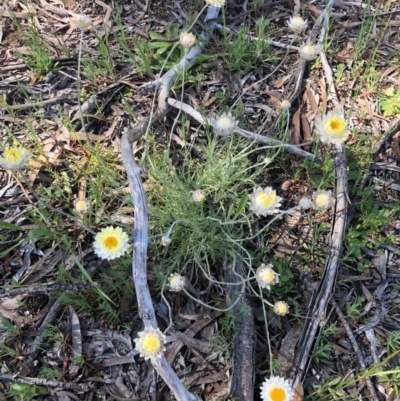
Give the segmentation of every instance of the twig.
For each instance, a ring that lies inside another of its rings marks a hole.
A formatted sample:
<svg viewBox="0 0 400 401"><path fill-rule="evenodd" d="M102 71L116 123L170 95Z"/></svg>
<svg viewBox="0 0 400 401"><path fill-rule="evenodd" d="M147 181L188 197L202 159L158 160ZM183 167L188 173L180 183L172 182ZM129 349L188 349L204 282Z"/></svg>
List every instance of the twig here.
<svg viewBox="0 0 400 401"><path fill-rule="evenodd" d="M70 382L61 382L53 380L49 380L36 378L26 377L15 375L15 376L7 374L0 374L0 381L6 381L17 382L27 384L43 386L59 388L70 389L75 391L79 391L86 392L90 390L95 388L95 384L89 384Z"/></svg>
<svg viewBox="0 0 400 401"><path fill-rule="evenodd" d="M7 291L0 292L0 298L14 297L18 295L24 294L43 293L47 294L51 292L59 291L63 292L72 291L77 291L83 288L91 288L97 286L97 283L93 282L93 283L87 282L89 283L75 284L55 284L40 286L35 286L19 288L14 289Z"/></svg>
<svg viewBox="0 0 400 401"><path fill-rule="evenodd" d="M54 303L51 307L43 321L39 330L39 336L37 336L27 351L28 355L25 361L27 367L31 370L34 366L34 362L42 348L45 338L44 334L46 330L48 325L52 323L61 310L63 306L62 301L62 297L59 297ZM93 277L100 266L100 264L94 266L90 269L88 269L88 274Z"/></svg>
<svg viewBox="0 0 400 401"><path fill-rule="evenodd" d="M332 298L330 302L334 308L338 317L342 324L345 329L349 339L356 354L358 361L363 372L365 372L367 368L365 362L365 360L360 349L353 333L342 312L337 304L333 298ZM380 401L377 395L374 387L370 377L368 376L365 378L367 386L374 401Z"/></svg>
<svg viewBox="0 0 400 401"><path fill-rule="evenodd" d="M228 286L228 292L229 304L233 302L235 298L239 300L232 312L234 316L236 316L234 324L235 328L234 349L233 361L234 359L234 367L231 384L231 396L236 399L250 401L254 400L254 368L255 364L254 343L254 320L252 311L249 305L248 296L246 295L245 288L239 289L235 286ZM225 270L225 280L228 282L239 282L244 273L242 255L239 253L232 272L230 269Z"/></svg>
<svg viewBox="0 0 400 401"><path fill-rule="evenodd" d="M57 97L32 103L28 103L15 105L8 105L4 108L7 110L24 110L32 108L39 108L43 107L57 104L65 102L67 103L75 101L78 97L73 97L59 96L61 97Z"/></svg>
<svg viewBox="0 0 400 401"><path fill-rule="evenodd" d="M378 156L377 155L385 143L385 142L389 140L393 134L397 131L400 126L400 118L397 118L391 122L388 128L375 146L373 153L374 156Z"/></svg>
<svg viewBox="0 0 400 401"><path fill-rule="evenodd" d="M267 137L245 130L238 128L234 132L250 140L273 146L281 146L285 148L288 152L296 155L302 157L314 160L316 159L314 155L299 148L293 145L285 144L278 140ZM197 111L189 105L181 102L181 101L172 98L168 98L167 101L170 106L180 109L195 119L202 124L209 124L209 122Z"/></svg>

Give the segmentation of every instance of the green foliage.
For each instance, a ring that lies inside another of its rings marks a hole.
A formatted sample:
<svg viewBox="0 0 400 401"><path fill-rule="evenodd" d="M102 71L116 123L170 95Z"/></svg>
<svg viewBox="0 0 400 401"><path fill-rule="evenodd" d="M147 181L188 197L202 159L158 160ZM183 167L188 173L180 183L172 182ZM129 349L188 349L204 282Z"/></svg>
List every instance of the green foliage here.
<svg viewBox="0 0 400 401"><path fill-rule="evenodd" d="M388 240L382 230L389 223L392 212L389 208L382 209L374 200L372 188L363 191L363 197L357 206L358 215L354 222L345 235L345 251L343 256L342 263L352 268L356 267L361 272L365 271L370 266L370 262L362 260L362 248L366 246L368 242L366 239L373 239L375 243Z"/></svg>
<svg viewBox="0 0 400 401"><path fill-rule="evenodd" d="M362 306L365 302L365 298L366 297L362 296L361 297L357 297L351 302L347 303L346 308L346 316L351 319L356 319L360 317L360 311Z"/></svg>
<svg viewBox="0 0 400 401"><path fill-rule="evenodd" d="M31 400L39 396L48 394L48 390L45 387L27 384L19 383L12 383L8 391L8 397L14 397L20 401L24 401Z"/></svg>
<svg viewBox="0 0 400 401"><path fill-rule="evenodd" d="M63 373L59 371L46 366L43 366L40 370L38 374L38 378L40 378L48 380L61 380L63 376L62 374Z"/></svg>
<svg viewBox="0 0 400 401"><path fill-rule="evenodd" d="M225 39L223 43L224 49L222 54L226 65L229 66L229 70L241 74L245 74L263 64L263 65L276 59L275 58L270 50L269 41L269 34L270 26L269 21L261 17L257 24L255 38L251 39L248 27L240 27L236 36L225 34Z"/></svg>
<svg viewBox="0 0 400 401"><path fill-rule="evenodd" d="M18 55L30 68L34 69L39 76L44 75L51 71L55 71L57 68L57 63L54 62L48 49L33 21L29 23L28 27L22 27L16 18L14 20L22 39L26 46L30 47L30 51L28 55L19 53Z"/></svg>
<svg viewBox="0 0 400 401"><path fill-rule="evenodd" d="M400 331L393 331L388 334L386 341L386 346L389 354L391 353L398 352L396 351L400 350Z"/></svg>
<svg viewBox="0 0 400 401"><path fill-rule="evenodd" d="M330 361L333 357L333 343L330 338L331 336L335 334L337 330L337 326L336 321L332 323L326 323L323 327L322 331L318 336L316 342L312 355L312 359L313 363L317 364L317 365L325 363Z"/></svg>
<svg viewBox="0 0 400 401"><path fill-rule="evenodd" d="M380 106L385 116L391 116L396 115L398 118L400 115L400 91L395 92L393 87L389 87L385 92L385 95L381 97L380 102Z"/></svg>

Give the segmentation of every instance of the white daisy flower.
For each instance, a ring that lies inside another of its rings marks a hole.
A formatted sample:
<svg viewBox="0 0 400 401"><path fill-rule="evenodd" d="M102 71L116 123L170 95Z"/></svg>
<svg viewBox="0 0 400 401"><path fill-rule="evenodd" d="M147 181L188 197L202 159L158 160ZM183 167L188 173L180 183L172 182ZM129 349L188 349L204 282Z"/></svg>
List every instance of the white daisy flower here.
<svg viewBox="0 0 400 401"><path fill-rule="evenodd" d="M231 112L227 113L223 113L222 115L217 118L213 118L213 116L210 120L210 123L213 128L214 132L218 135L224 136L227 135L231 134L235 131L238 126L238 121L233 117Z"/></svg>
<svg viewBox="0 0 400 401"><path fill-rule="evenodd" d="M332 207L335 203L335 199L332 195L332 191L327 191L321 190L313 193L313 206L316 210L325 211Z"/></svg>
<svg viewBox="0 0 400 401"><path fill-rule="evenodd" d="M257 281L261 288L265 288L269 290L270 290L271 285L273 285L279 283L279 274L274 271L273 269L273 265L271 264L267 265L263 264L256 270L256 277Z"/></svg>
<svg viewBox="0 0 400 401"><path fill-rule="evenodd" d="M278 315L284 316L285 315L289 312L289 306L286 302L282 301L276 301L273 308L275 313Z"/></svg>
<svg viewBox="0 0 400 401"><path fill-rule="evenodd" d="M310 199L306 198L301 198L299 202L299 207L304 210L309 210L312 205L312 201Z"/></svg>
<svg viewBox="0 0 400 401"><path fill-rule="evenodd" d="M322 143L340 144L346 141L349 135L349 133L346 120L341 112L329 112L316 119L315 128L316 133L320 139Z"/></svg>
<svg viewBox="0 0 400 401"><path fill-rule="evenodd" d="M27 149L20 147L12 147L5 150L2 157L0 157L0 166L7 170L14 170L18 171L25 167L29 161L31 156L29 151Z"/></svg>
<svg viewBox="0 0 400 401"><path fill-rule="evenodd" d="M81 14L82 15L78 15L73 18L72 21L76 28L82 30L86 30L90 28L92 24L91 20L87 15Z"/></svg>
<svg viewBox="0 0 400 401"><path fill-rule="evenodd" d="M307 29L307 20L305 20L300 16L294 16L293 18L292 16L288 22L287 21L288 25L289 29L290 29L297 34L301 34L303 31Z"/></svg>
<svg viewBox="0 0 400 401"><path fill-rule="evenodd" d="M185 32L180 35L179 43L182 44L180 45L186 49L190 49L194 45L196 41L196 37L191 33L189 32Z"/></svg>
<svg viewBox="0 0 400 401"><path fill-rule="evenodd" d="M94 245L93 243L94 251L99 257L103 259L112 260L117 258L123 255L127 251L129 247L128 238L127 234L119 227L114 228L110 226L101 230L101 232L96 235Z"/></svg>
<svg viewBox="0 0 400 401"><path fill-rule="evenodd" d="M249 195L250 200L249 205L251 210L258 216L260 215L263 216L274 214L279 212L278 208L281 206L281 202L282 198L276 195L276 191L271 188L273 187L267 187L263 189L260 187L254 188L253 193Z"/></svg>
<svg viewBox="0 0 400 401"><path fill-rule="evenodd" d="M182 276L176 273L172 274L171 274L168 279L168 285L170 289L170 291L174 292L178 292L182 291L185 287L186 286L186 282L185 277Z"/></svg>
<svg viewBox="0 0 400 401"><path fill-rule="evenodd" d="M322 51L322 47L319 43L314 45L309 42L306 43L303 43L299 50L299 54L302 59L309 61L313 60L317 57L318 53Z"/></svg>
<svg viewBox="0 0 400 401"><path fill-rule="evenodd" d="M207 5L217 7L221 7L225 4L225 0L205 0Z"/></svg>
<svg viewBox="0 0 400 401"><path fill-rule="evenodd" d="M264 401L291 401L294 396L294 392L288 380L278 376L272 376L265 380L261 387L261 399Z"/></svg>
<svg viewBox="0 0 400 401"><path fill-rule="evenodd" d="M197 203L202 203L205 201L206 197L205 193L203 190L197 189L199 190L192 191L191 194L193 201Z"/></svg>
<svg viewBox="0 0 400 401"><path fill-rule="evenodd" d="M88 201L85 199L76 199L74 203L74 206L77 213L81 214L85 213L89 210L90 206Z"/></svg>
<svg viewBox="0 0 400 401"><path fill-rule="evenodd" d="M140 356L146 359L157 358L162 356L165 349L165 340L166 336L158 329L150 328L145 328L144 331L138 332L138 337L134 340L136 344L135 349L140 352Z"/></svg>

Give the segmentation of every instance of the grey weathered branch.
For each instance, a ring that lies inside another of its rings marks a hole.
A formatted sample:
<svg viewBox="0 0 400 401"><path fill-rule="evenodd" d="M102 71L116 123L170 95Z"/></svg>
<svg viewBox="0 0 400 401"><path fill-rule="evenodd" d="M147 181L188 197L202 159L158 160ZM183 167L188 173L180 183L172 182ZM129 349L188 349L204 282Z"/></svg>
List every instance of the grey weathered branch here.
<svg viewBox="0 0 400 401"><path fill-rule="evenodd" d="M139 124L133 129L125 133L121 140L121 151L122 159L126 169L133 200L135 221L134 229L132 271L138 306L139 314L146 328L157 328L158 326L152 301L147 281L147 255L148 233L148 214L145 194L141 178L141 168L136 164L132 148L132 142L140 138L151 124L164 116L168 108L166 101L169 91L181 71L185 71L193 65L200 54L209 38L213 28L210 22L207 29L202 32L198 44L187 53L180 62L170 70L161 78L152 84L155 89L160 88L157 110L154 117L150 117ZM164 355L160 358L153 358L152 363L155 369L164 380L178 401L196 401L200 399L188 391L173 370ZM219 9L215 7L209 7L205 21L212 20L218 16Z"/></svg>
<svg viewBox="0 0 400 401"><path fill-rule="evenodd" d="M287 150L290 153L302 157L314 160L315 156L311 153L305 151L296 146L284 143L278 140L257 134L243 129L237 128L234 132L250 140L265 144L267 145L279 147L280 146ZM184 112L192 117L196 120L201 124L209 124L209 122L197 111L189 105L181 102L181 101L172 98L168 98L167 103L173 107L180 109Z"/></svg>
<svg viewBox="0 0 400 401"><path fill-rule="evenodd" d="M233 315L236 316L234 324L235 328L234 349L233 362L234 360L234 366L231 384L231 395L236 399L251 401L254 399L254 376L255 355L254 344L255 342L253 313L249 304L249 300L244 288L241 289L236 286L228 286L228 296L230 305L237 298L239 299L232 311ZM239 282L239 277L244 276L243 259L240 253L232 269L235 271L233 272L228 268L224 273L226 282Z"/></svg>
<svg viewBox="0 0 400 401"><path fill-rule="evenodd" d="M292 379L293 388L297 388L298 384L302 381L307 369L315 339L320 329L326 322L326 310L334 288L341 256L343 235L344 235L347 216L347 182L346 159L343 145L334 145L334 157L336 180L335 191L336 201L335 211L332 223L332 229L330 237L328 254L323 274L315 294L310 301L309 310L307 315L298 347L298 351L294 366L296 370ZM328 84L331 89L331 93L336 93L329 64L325 61L323 65ZM333 2L330 1L323 14L325 18L321 33L321 38L325 33L327 19ZM333 96L333 100L337 101L337 97Z"/></svg>

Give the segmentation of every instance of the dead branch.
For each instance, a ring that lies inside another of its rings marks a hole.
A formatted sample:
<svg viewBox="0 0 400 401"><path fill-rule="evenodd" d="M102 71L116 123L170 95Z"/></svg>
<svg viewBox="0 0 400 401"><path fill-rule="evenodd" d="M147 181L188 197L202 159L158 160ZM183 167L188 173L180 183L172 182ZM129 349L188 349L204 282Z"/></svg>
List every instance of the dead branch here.
<svg viewBox="0 0 400 401"><path fill-rule="evenodd" d="M148 216L146 200L141 178L141 170L135 161L132 149L132 142L139 139L151 124L160 119L166 114L168 107L166 100L170 89L181 71L185 71L193 65L202 51L212 32L213 24L206 21L216 19L220 8L209 7L205 21L209 29L202 32L198 45L193 48L184 56L182 60L153 84L156 89L161 88L158 100L158 106L154 118L150 117L122 136L121 143L121 153L123 162L126 169L133 200L135 217L133 247L132 271L138 305L139 315L143 321L145 327L157 328L158 326L152 301L147 282L147 255L148 233ZM152 358L152 364L179 401L195 401L200 399L188 391L168 363L164 355L160 358Z"/></svg>
<svg viewBox="0 0 400 401"><path fill-rule="evenodd" d="M91 288L97 286L97 283L93 282L93 283L87 282L89 283L75 284L55 284L40 286L34 286L12 289L12 290L0 292L0 298L5 298L9 297L10 298L14 297L18 295L26 294L41 293L46 293L46 294L57 291L63 292L70 291L77 291L84 288Z"/></svg>
<svg viewBox="0 0 400 401"><path fill-rule="evenodd" d="M252 310L248 303L248 297L246 296L245 289L239 290L234 286L228 286L228 296L230 304L239 296L239 302L237 302L232 311L232 315L236 316L235 321L234 355L233 356L234 366L231 384L231 395L236 399L250 401L254 400L254 368L255 364L254 345L254 320ZM239 277L244 276L243 261L239 253L234 267L235 274L228 270L225 271L225 282L239 282Z"/></svg>
<svg viewBox="0 0 400 401"><path fill-rule="evenodd" d="M354 351L355 351L358 361L363 372L365 372L367 368L366 366L365 359L360 349L353 333L342 312L337 304L333 298L330 301L335 310L336 313L340 321L345 329ZM379 401L379 399L376 392L370 377L367 376L366 379L367 386L374 401Z"/></svg>
<svg viewBox="0 0 400 401"><path fill-rule="evenodd" d="M299 148L293 145L287 144L275 139L264 136L242 129L238 128L234 132L250 140L262 143L268 145L277 147L281 146L287 150L288 152L297 156L314 160L316 159L314 155ZM181 102L181 101L172 98L168 98L167 101L170 106L180 109L184 112L188 114L200 123L203 124L209 124L209 122L197 111L189 105Z"/></svg>
<svg viewBox="0 0 400 401"><path fill-rule="evenodd" d="M346 159L343 145L335 145L334 150L334 156L336 180L335 190L336 200L335 213L333 217L332 226L328 253L322 278L316 291L315 296L311 299L308 313L299 342L299 349L295 363L295 370L292 381L293 388L297 388L305 374L310 360L311 353L315 339L319 330L326 322L326 311L335 283L339 265L342 247L342 243L347 216L347 182ZM323 13L325 20L321 32L321 38L325 33L327 18L333 3L331 0ZM328 82L329 87L333 88L334 84L331 78L332 74L327 62L323 64Z"/></svg>
<svg viewBox="0 0 400 401"><path fill-rule="evenodd" d="M36 378L26 377L15 375L4 374L0 374L0 380L5 381L28 384L35 385L50 387L69 389L76 391L87 392L90 390L95 388L95 384L91 384L68 382L61 382L53 380L49 380Z"/></svg>

